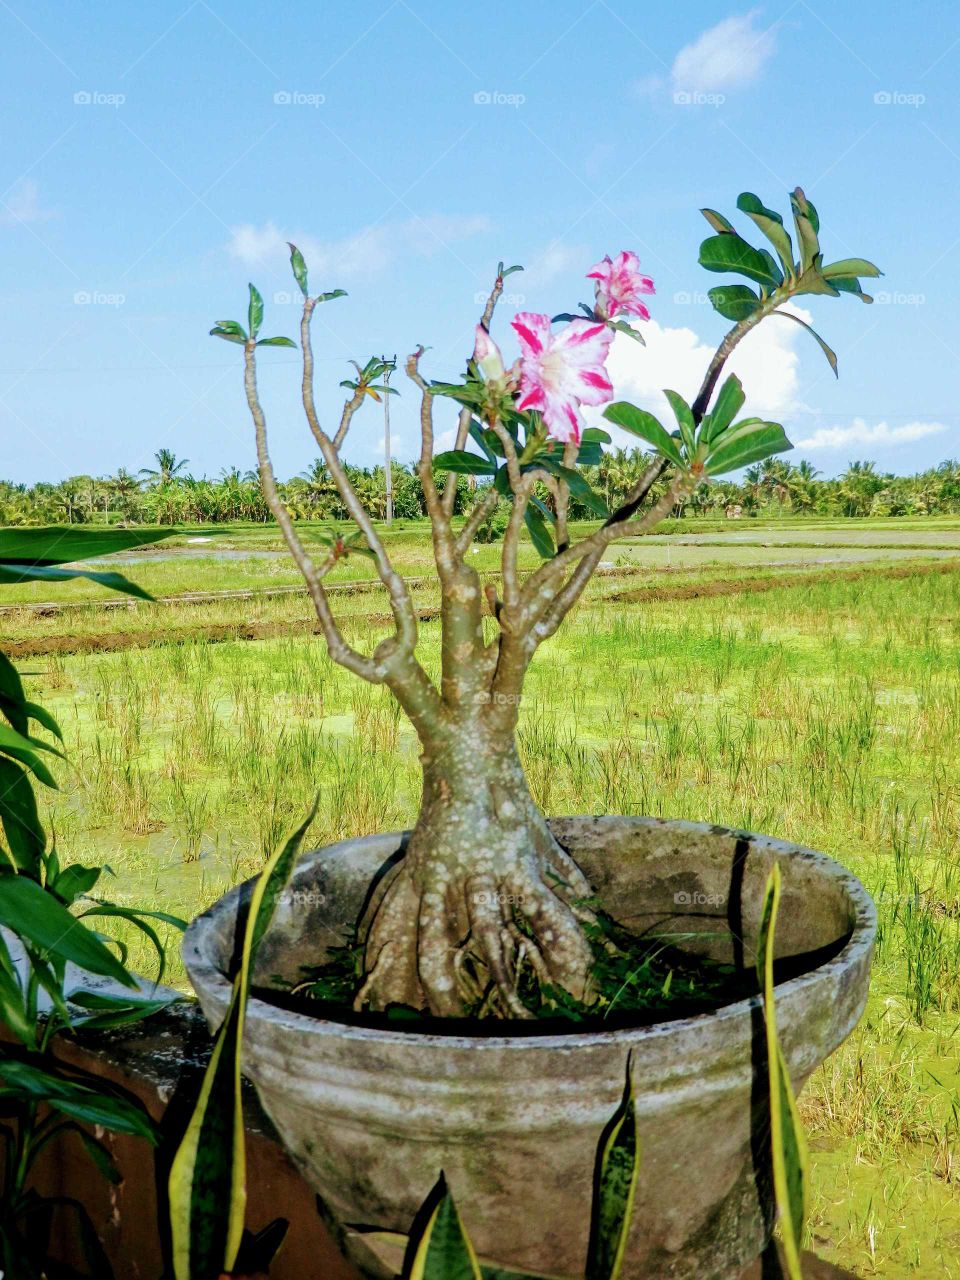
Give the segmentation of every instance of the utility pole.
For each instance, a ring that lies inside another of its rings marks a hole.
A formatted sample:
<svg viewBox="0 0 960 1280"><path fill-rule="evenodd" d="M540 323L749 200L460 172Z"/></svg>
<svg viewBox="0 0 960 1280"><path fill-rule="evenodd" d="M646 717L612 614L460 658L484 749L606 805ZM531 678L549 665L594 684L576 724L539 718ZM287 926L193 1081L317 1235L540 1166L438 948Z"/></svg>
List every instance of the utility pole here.
<svg viewBox="0 0 960 1280"><path fill-rule="evenodd" d="M392 472L390 419L390 402L389 389L384 393L384 447L385 469L386 524L392 524L393 518L393 495ZM380 358L385 365L384 378L384 388L389 388L390 377L396 366L396 354L390 361L385 355Z"/></svg>

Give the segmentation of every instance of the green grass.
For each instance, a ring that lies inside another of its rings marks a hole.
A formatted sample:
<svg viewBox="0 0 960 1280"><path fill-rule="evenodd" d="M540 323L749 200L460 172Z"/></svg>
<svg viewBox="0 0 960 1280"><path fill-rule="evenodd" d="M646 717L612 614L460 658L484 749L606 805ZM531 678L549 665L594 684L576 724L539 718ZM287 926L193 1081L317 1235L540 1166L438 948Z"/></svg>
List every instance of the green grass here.
<svg viewBox="0 0 960 1280"><path fill-rule="evenodd" d="M824 568L768 592L633 604L606 599L624 580L603 579L536 660L522 705L520 742L535 795L547 813L649 813L749 828L821 848L851 867L877 897L881 928L869 1007L857 1032L812 1079L800 1099L813 1150L814 1188L810 1242L821 1253L868 1277L960 1277L960 1207L955 1186L960 1106L960 568L927 574L920 565L907 577L869 571L855 581ZM49 811L61 849L86 862L109 862L116 873L114 897L191 916L234 882L255 872L280 836L299 821L318 789L323 797L310 844L406 825L414 819L419 780L415 739L383 692L360 684L329 661L318 639L294 635L265 641L169 644L102 654L37 658L23 663L32 692L61 718L71 762ZM180 626L205 617L304 616L302 605L285 598L179 608ZM372 642L368 596L342 597L348 634L365 646ZM731 570L705 565L667 576L653 566L631 585L721 579ZM438 667L438 628L422 625L424 661ZM81 626L81 612L70 618L21 620L22 628ZM421 535L407 533L410 564L427 559ZM733 577L763 578L769 570L738 564ZM107 615L93 611L90 625L105 625ZM161 621L153 605L137 616ZM148 962L132 938L134 961Z"/></svg>

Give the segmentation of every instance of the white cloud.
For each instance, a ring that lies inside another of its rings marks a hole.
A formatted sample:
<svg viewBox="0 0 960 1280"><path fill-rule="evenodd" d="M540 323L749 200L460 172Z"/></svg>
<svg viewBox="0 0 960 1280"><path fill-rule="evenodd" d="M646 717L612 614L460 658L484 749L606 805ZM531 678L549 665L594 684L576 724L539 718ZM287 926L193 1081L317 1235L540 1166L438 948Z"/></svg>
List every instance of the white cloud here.
<svg viewBox="0 0 960 1280"><path fill-rule="evenodd" d="M544 287L565 274L573 273L581 278L596 259L590 256L590 250L582 245L569 244L557 239L533 255L530 261L524 264L524 273L511 278L510 282L529 293ZM592 292L592 282L583 282L591 286L587 293Z"/></svg>
<svg viewBox="0 0 960 1280"><path fill-rule="evenodd" d="M893 447L943 433L947 428L944 423L916 421L892 427L884 421L871 425L861 418L855 418L851 425L819 428L810 436L797 442L797 447L805 449L844 449L851 446L870 445L884 447Z"/></svg>
<svg viewBox="0 0 960 1280"><path fill-rule="evenodd" d="M678 91L707 92L737 88L754 80L775 51L775 38L772 30L757 27L758 11L754 10L746 14L725 19L703 33L697 40L681 49L673 63L671 74L674 89Z"/></svg>
<svg viewBox="0 0 960 1280"><path fill-rule="evenodd" d="M616 336L606 365L614 386L614 399L626 399L655 414L671 431L676 424L662 389L674 389L692 403L714 351L689 327L663 327L654 320L640 325L646 343L645 347L621 333ZM803 408L797 398L799 357L795 346L803 334L799 326L766 324L746 336L730 358L723 374L736 373L742 381L747 398L744 413L778 420ZM639 444L636 438L603 422L617 446L632 448ZM601 410L585 411L593 423L600 424ZM810 314L799 308L792 308L799 317L810 322Z"/></svg>
<svg viewBox="0 0 960 1280"><path fill-rule="evenodd" d="M14 186L3 200L0 209L0 221L6 224L33 223L47 220L55 216L52 212L41 208L39 204L39 194L37 184L29 179L23 179Z"/></svg>
<svg viewBox="0 0 960 1280"><path fill-rule="evenodd" d="M492 225L485 215L448 216L444 215L430 215L423 217L414 217L399 223L374 225L339 240L323 241L308 233L281 231L272 221L261 225L245 224L232 228L228 251L247 266L257 266L272 262L278 266L289 256L288 241L296 243L303 253L309 268L320 274L334 273L343 278L375 275L403 252L412 252L422 256L431 256L448 246L490 230Z"/></svg>

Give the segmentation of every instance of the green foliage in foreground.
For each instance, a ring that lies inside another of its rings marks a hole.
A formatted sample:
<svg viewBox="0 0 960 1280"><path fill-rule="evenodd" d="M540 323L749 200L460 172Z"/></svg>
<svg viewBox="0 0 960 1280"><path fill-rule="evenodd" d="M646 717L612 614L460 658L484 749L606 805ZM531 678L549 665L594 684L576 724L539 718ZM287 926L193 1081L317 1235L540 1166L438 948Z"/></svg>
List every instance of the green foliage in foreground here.
<svg viewBox="0 0 960 1280"><path fill-rule="evenodd" d="M62 861L41 823L33 783L57 788L48 760L63 757L61 727L44 707L28 698L18 671L3 653L0 657L0 898L0 1009L6 1042L0 1049L0 1098L5 1123L0 1128L0 1272L20 1280L41 1280L47 1273L47 1255L55 1214L73 1216L85 1261L97 1279L109 1280L113 1273L83 1203L63 1197L43 1197L32 1184L35 1160L50 1143L75 1134L95 1167L113 1184L121 1180L110 1151L96 1134L97 1127L157 1142L157 1130L139 1099L57 1060L52 1052L58 1035L123 1026L152 1015L171 1001L142 995L137 980L125 966L126 946L101 930L107 921L138 929L155 948L160 980L166 957L153 923L183 924L168 913L121 907L93 894L106 868ZM57 575L56 566L95 546L98 553L155 540L164 534L125 534L116 530L84 535L71 530L31 530L15 535L0 531L0 582ZM72 963L85 972L112 979L124 992L67 988L67 965ZM145 594L118 574L96 574L98 583L139 595Z"/></svg>

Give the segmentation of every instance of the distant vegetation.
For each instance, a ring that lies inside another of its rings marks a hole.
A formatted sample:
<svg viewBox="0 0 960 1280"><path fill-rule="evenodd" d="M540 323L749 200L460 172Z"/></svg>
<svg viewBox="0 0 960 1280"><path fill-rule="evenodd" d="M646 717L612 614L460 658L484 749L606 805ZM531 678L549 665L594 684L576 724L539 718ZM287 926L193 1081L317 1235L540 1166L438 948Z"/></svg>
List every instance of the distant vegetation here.
<svg viewBox="0 0 960 1280"><path fill-rule="evenodd" d="M256 473L225 469L218 479L196 478L187 471L188 461L163 448L155 456L156 466L133 475L122 468L110 477L73 476L57 484L41 482L31 486L0 481L0 525L35 525L55 523L140 523L163 524L271 521ZM960 461L952 460L908 477L879 472L872 461L852 461L837 478L823 479L807 460L794 465L780 458L772 458L745 471L740 481L717 481L700 488L688 500L683 513L720 515L739 506L741 515L791 513L854 517L960 514ZM332 520L346 517L340 497L321 460L307 471L279 485L289 510L297 519ZM593 486L613 508L620 503L646 467L650 456L637 449L606 451L599 466L584 468ZM394 514L399 520L425 517L422 488L412 466L393 463ZM386 507L385 468L362 468L345 465L355 489L375 518L383 519ZM459 480L458 507L462 507L475 481L463 475ZM592 518L594 514L571 499L571 516L576 519ZM665 475L656 488L665 489L670 479Z"/></svg>

